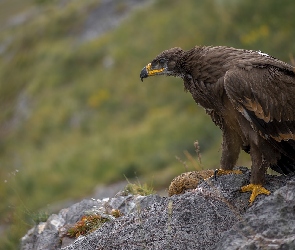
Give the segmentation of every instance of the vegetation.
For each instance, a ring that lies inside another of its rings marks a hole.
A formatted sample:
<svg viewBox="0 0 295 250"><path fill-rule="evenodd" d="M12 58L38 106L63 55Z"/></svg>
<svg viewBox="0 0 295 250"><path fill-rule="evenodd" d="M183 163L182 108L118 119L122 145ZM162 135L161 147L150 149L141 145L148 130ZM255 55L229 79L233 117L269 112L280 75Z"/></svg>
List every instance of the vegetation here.
<svg viewBox="0 0 295 250"><path fill-rule="evenodd" d="M148 79L142 84L139 79L140 70L156 55L164 49L176 46L188 49L196 45L224 45L263 51L288 62L295 50L293 29L295 25L295 4L293 0L278 1L274 0L250 1L187 0L185 4L176 0L159 0L136 12L119 27L93 40L83 42L79 39L88 15L100 1L63 1L64 5L60 6L60 1L33 1L25 0L21 8L35 7L32 17L20 25L10 26L0 30L0 160L0 224L9 226L0 240L3 249L16 249L19 239L33 225L34 215L45 209L48 204L67 198L78 198L90 193L97 184L114 182L121 179L139 176L147 181L153 180L155 188L167 188L172 178L185 170L175 157L183 158L183 152L193 155L194 149L193 142L197 139L201 148L203 168L217 168L219 163L220 132L202 110L195 104L190 95L184 92L181 80L161 77ZM13 0L12 4L0 18L2 24L21 7ZM240 163L246 163L249 159L245 155Z"/></svg>
<svg viewBox="0 0 295 250"><path fill-rule="evenodd" d="M107 222L110 221L110 218L117 218L122 216L123 215L120 211L120 210L113 209L110 214L111 215L107 215L103 216L99 214L92 214L83 216L76 224L68 228L66 235L72 238L76 238L80 236L81 235L85 235L90 233L94 231Z"/></svg>
<svg viewBox="0 0 295 250"><path fill-rule="evenodd" d="M132 183L128 181L128 183L124 189L125 190L123 190L126 195L130 194L135 195L140 195L145 196L150 195L155 193L153 187L145 183L143 184L141 184L138 180L137 183Z"/></svg>

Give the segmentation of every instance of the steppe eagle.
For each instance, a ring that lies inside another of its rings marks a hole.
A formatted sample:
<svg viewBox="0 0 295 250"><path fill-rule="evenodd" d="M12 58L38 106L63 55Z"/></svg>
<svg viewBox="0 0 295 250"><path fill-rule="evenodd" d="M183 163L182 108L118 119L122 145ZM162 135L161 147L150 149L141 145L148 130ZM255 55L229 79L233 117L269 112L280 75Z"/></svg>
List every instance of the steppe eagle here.
<svg viewBox="0 0 295 250"><path fill-rule="evenodd" d="M160 75L179 77L183 79L185 90L190 92L195 102L204 108L206 113L210 115L213 121L222 131L223 136L222 153L219 174L228 173L232 171L237 161L241 149L250 154L252 162L250 184L241 188L243 192L251 191L250 204L254 201L257 195L271 193L263 185L265 181L265 174L268 167L282 174L288 174L295 171L295 67L259 51L245 50L222 46L197 46L189 50L185 51L178 47L163 51L154 59L143 68L140 74L141 79L151 76Z"/></svg>

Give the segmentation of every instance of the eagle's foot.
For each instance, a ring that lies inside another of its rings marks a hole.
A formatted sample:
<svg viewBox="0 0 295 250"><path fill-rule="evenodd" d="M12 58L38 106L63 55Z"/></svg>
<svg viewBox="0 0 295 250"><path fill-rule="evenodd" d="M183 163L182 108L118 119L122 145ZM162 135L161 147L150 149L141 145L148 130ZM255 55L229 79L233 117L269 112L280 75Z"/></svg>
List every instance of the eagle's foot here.
<svg viewBox="0 0 295 250"><path fill-rule="evenodd" d="M250 184L245 186L244 185L241 189L241 192L247 192L252 191L249 201L250 203L251 206L252 204L258 195L262 194L269 195L270 193L271 192L262 186L263 185L257 184Z"/></svg>
<svg viewBox="0 0 295 250"><path fill-rule="evenodd" d="M230 170L216 169L214 172L214 179L217 180L217 176L231 174L242 174L242 171L238 170Z"/></svg>

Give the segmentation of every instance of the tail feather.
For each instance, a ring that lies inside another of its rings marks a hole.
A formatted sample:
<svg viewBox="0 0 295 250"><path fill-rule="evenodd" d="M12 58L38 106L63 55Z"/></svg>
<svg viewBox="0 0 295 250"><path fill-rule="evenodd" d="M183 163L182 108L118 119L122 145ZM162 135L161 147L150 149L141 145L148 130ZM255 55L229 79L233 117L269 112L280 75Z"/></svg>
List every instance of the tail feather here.
<svg viewBox="0 0 295 250"><path fill-rule="evenodd" d="M279 143L282 145L281 150L281 157L278 161L277 164L270 166L270 168L279 173L287 175L288 174L295 172L295 159L294 161L295 153L295 143L293 140L290 144L286 141L287 142Z"/></svg>
<svg viewBox="0 0 295 250"><path fill-rule="evenodd" d="M281 159L285 157L282 157L278 162L276 165L271 165L270 168L275 171L281 174L287 175L291 173L295 172L295 163L293 162L288 162L289 158L286 162L285 158L284 160Z"/></svg>

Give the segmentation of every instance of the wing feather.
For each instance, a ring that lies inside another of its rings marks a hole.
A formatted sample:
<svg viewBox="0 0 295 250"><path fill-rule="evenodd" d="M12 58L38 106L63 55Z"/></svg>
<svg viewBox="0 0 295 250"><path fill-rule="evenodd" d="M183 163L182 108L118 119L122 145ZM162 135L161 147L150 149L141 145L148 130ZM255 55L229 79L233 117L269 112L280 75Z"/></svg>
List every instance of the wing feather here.
<svg viewBox="0 0 295 250"><path fill-rule="evenodd" d="M224 82L226 93L236 109L240 111L248 120L250 119L253 126L260 132L262 136L268 137L269 136L278 142L282 141L293 140L295 139L295 107L294 103L295 99L295 74L289 71L274 67L275 66L270 66L266 67L254 68L250 70L245 70L237 68L227 71Z"/></svg>

